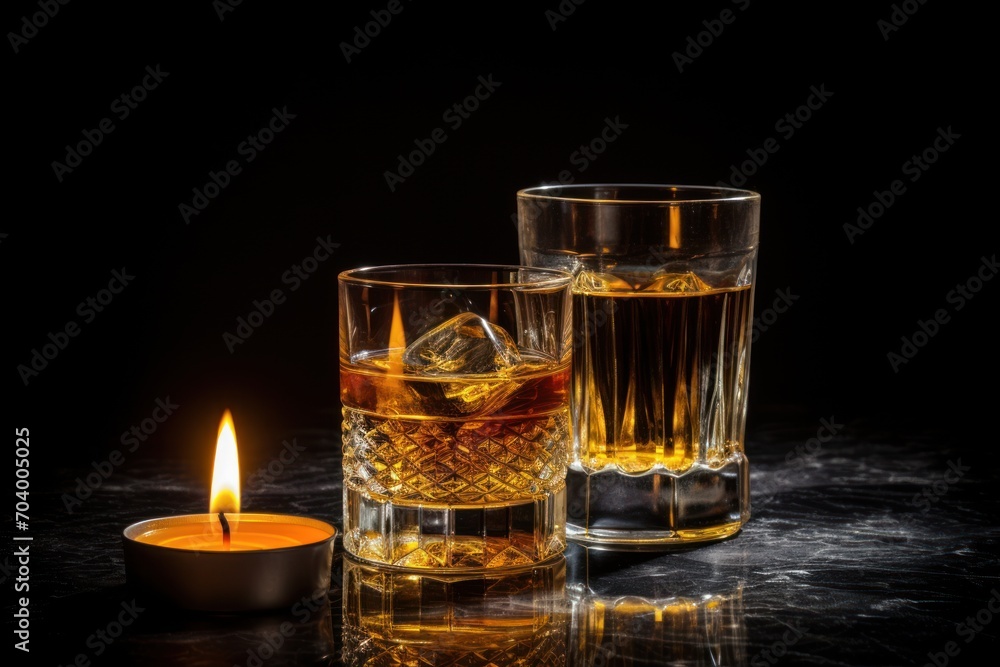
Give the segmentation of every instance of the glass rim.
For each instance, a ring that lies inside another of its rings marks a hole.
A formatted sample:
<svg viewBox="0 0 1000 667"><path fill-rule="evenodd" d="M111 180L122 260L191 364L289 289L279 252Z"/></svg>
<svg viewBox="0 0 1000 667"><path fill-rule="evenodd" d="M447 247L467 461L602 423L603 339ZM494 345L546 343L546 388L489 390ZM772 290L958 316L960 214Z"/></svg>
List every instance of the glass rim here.
<svg viewBox="0 0 1000 667"><path fill-rule="evenodd" d="M337 275L339 283L365 287L428 288L434 289L449 288L469 290L478 289L523 288L541 289L566 286L571 286L574 276L567 271L545 267L537 267L520 264L431 263L413 263L407 264L373 265L354 268L343 271ZM519 280L508 282L486 282L482 281L444 282L419 281L368 275L378 272L396 274L405 271L422 271L440 270L466 272L471 270L480 271L492 271L508 273L527 271L549 277L538 280Z"/></svg>
<svg viewBox="0 0 1000 667"><path fill-rule="evenodd" d="M760 201L761 195L755 191L725 186L646 183L602 183L580 183L545 185L524 188L517 191L517 198L597 204L639 205L675 205L695 203L716 203L723 202ZM591 196L574 196L572 191L591 193L598 188L632 188L663 192L667 191L693 195L675 199L659 199L637 198L614 199ZM703 196L709 191L718 193L722 196Z"/></svg>

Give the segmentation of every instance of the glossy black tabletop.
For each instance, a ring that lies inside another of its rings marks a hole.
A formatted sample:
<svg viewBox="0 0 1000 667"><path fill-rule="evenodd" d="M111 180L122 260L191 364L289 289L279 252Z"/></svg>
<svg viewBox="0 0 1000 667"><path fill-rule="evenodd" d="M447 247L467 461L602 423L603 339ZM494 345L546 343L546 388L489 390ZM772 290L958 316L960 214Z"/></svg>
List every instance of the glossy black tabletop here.
<svg viewBox="0 0 1000 667"><path fill-rule="evenodd" d="M890 665L973 664L994 645L1000 623L990 623L1000 610L996 473L933 434L911 437L824 417L809 425L761 429L747 445L751 466L753 517L740 534L726 541L667 553L635 554L589 551L571 544L564 557L528 570L465 576L425 575L367 566L345 557L337 541L329 591L270 613L201 615L138 598L125 579L121 530L139 519L198 511L207 494L182 462L138 460L119 471L82 503L65 504L74 479L91 471L64 471L65 489L36 500L45 506L67 508L31 525L32 658L46 657L47 664L224 665L663 665ZM301 455L260 479L245 492L244 511L301 514L341 525L340 434L302 431L284 434Z"/></svg>

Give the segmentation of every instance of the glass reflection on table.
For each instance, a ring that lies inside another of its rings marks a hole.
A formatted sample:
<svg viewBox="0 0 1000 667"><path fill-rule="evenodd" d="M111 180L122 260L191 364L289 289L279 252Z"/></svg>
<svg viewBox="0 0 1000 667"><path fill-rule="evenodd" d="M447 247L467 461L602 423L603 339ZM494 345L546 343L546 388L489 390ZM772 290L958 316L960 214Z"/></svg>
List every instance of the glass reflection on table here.
<svg viewBox="0 0 1000 667"><path fill-rule="evenodd" d="M417 571L374 565L346 556L343 560L343 660L345 665L494 665L498 667L517 665L547 666L566 665L566 635L568 620L565 593L566 562L562 557L519 569L461 574Z"/></svg>
<svg viewBox="0 0 1000 667"><path fill-rule="evenodd" d="M749 665L742 578L692 560L674 561L681 556L597 551L572 543L562 557L523 569L461 574L445 574L374 565L345 555L343 562L343 662L352 666L410 665L599 667L657 665L720 667Z"/></svg>
<svg viewBox="0 0 1000 667"><path fill-rule="evenodd" d="M599 667L661 665L718 667L747 665L747 638L743 599L743 581L706 568L695 577L690 566L672 571L670 556L600 551L573 544L567 551L567 599L571 609L568 642L567 664L572 666Z"/></svg>

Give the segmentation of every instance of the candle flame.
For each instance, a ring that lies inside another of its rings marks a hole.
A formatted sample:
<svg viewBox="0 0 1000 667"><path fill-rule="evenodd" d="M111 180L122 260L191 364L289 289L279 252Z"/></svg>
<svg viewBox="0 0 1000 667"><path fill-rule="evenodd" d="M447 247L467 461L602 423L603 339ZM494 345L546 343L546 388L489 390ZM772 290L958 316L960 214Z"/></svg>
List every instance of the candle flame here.
<svg viewBox="0 0 1000 667"><path fill-rule="evenodd" d="M669 247L673 249L681 248L682 240L681 209L676 206L669 206Z"/></svg>
<svg viewBox="0 0 1000 667"><path fill-rule="evenodd" d="M238 513L240 509L240 481L237 445L233 420L230 412L227 408L222 418L219 429L211 488L210 513L224 512Z"/></svg>
<svg viewBox="0 0 1000 667"><path fill-rule="evenodd" d="M403 319L400 308L398 291L394 295L392 319L390 328L388 358L388 370L391 376L399 376L403 374L403 356L406 345L405 334L403 324Z"/></svg>

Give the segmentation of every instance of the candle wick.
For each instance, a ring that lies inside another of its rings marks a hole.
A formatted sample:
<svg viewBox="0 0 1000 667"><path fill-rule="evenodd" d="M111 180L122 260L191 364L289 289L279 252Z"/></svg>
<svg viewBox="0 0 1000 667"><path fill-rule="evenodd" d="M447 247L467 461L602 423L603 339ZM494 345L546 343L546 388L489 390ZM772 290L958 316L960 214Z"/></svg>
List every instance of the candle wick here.
<svg viewBox="0 0 1000 667"><path fill-rule="evenodd" d="M230 524L222 511L218 515L223 531L223 545L225 550L230 550L231 538Z"/></svg>

